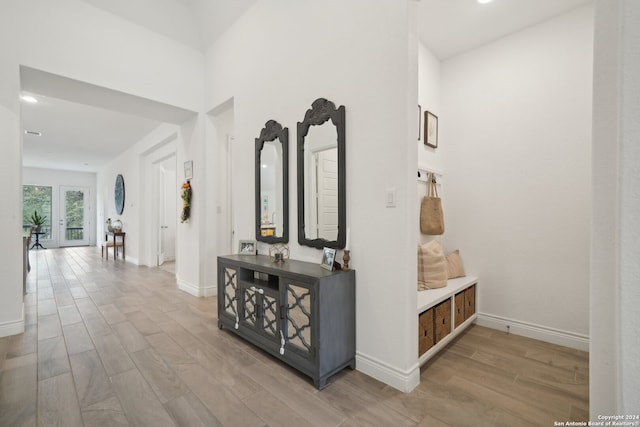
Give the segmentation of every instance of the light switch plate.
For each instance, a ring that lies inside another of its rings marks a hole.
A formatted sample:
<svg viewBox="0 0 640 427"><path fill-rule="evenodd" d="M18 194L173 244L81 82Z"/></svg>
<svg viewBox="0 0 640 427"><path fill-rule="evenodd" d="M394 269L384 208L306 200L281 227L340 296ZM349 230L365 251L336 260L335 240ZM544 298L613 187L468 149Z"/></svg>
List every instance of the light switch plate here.
<svg viewBox="0 0 640 427"><path fill-rule="evenodd" d="M392 207L396 207L396 190L395 188L391 188L386 190L386 207L390 208Z"/></svg>

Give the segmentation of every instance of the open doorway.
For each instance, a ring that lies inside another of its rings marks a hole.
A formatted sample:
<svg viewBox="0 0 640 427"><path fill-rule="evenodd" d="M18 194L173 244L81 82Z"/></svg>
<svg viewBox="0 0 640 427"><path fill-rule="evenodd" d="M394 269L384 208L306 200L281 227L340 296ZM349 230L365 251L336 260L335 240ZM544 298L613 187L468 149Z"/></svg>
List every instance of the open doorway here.
<svg viewBox="0 0 640 427"><path fill-rule="evenodd" d="M158 227L157 254L157 265L168 271L175 273L177 207L176 174L176 157L175 154L157 163L155 167L155 173L157 180L158 205L156 211Z"/></svg>
<svg viewBox="0 0 640 427"><path fill-rule="evenodd" d="M140 224L141 259L139 263L152 267L159 267L168 263L179 262L177 246L178 241L177 228L178 206L177 157L177 147L178 133L172 129L168 129L168 133L163 139L160 135L158 142L141 154L140 161L142 168L141 178L140 213L144 220ZM167 264L167 268L174 267Z"/></svg>

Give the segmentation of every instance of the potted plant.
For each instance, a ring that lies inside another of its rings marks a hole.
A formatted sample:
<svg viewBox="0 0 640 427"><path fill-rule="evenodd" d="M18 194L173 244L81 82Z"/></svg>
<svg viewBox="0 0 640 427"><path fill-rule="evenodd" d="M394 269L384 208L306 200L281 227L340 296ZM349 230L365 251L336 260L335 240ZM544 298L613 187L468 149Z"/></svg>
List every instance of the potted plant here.
<svg viewBox="0 0 640 427"><path fill-rule="evenodd" d="M35 230L36 232L40 232L41 230L42 225L44 225L46 221L47 216L42 216L38 214L37 210L31 215L30 219L31 223L36 227Z"/></svg>

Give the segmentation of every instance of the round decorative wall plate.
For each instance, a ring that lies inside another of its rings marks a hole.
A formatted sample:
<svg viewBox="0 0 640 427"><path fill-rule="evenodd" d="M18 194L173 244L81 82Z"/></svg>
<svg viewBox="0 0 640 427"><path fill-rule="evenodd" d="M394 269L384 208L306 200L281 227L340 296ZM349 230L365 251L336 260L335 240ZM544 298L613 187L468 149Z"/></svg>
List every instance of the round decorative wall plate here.
<svg viewBox="0 0 640 427"><path fill-rule="evenodd" d="M119 174L116 179L115 186L115 205L117 214L120 215L123 213L125 200L125 188L123 175Z"/></svg>

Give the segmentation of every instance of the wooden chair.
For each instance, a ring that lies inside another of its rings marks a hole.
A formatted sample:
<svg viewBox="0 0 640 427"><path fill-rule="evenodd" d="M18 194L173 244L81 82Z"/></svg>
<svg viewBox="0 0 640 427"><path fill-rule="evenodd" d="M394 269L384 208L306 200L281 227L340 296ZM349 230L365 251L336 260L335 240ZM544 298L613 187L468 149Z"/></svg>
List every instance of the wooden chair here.
<svg viewBox="0 0 640 427"><path fill-rule="evenodd" d="M124 239L124 235L121 236L117 236L114 243L114 239L109 239L109 237L105 236L106 240L102 242L101 249L101 254L103 258L105 255L105 249L106 251L106 258L108 261L108 256L109 248L113 248L114 256L114 260L116 260L118 256L118 251L119 253L121 249L123 259L124 259L125 247ZM121 237L118 240L117 237Z"/></svg>

